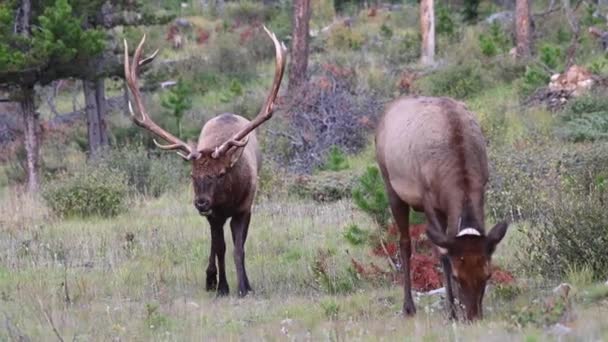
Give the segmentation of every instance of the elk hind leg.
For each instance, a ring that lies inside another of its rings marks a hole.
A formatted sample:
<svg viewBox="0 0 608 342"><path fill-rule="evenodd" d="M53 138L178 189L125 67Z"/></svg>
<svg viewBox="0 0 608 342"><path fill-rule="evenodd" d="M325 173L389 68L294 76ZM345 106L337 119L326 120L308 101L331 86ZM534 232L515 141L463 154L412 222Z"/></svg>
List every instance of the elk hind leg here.
<svg viewBox="0 0 608 342"><path fill-rule="evenodd" d="M403 313L407 316L411 316L415 314L416 310L412 295L410 270L411 262L410 262L412 250L409 228L409 213L410 209L408 204L401 200L387 181L387 190L391 211L399 230L400 236L399 240L401 261L401 266L403 271L404 281L404 296Z"/></svg>

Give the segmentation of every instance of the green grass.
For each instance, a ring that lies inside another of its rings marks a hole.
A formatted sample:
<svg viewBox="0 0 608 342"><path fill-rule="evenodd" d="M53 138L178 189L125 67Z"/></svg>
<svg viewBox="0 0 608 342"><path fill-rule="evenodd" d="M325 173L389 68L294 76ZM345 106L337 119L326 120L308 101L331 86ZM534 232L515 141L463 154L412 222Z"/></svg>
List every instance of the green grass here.
<svg viewBox="0 0 608 342"><path fill-rule="evenodd" d="M490 288L486 306L487 320L471 327L458 324L436 329L445 320L441 304L437 298L422 297L418 299L418 317L407 320L400 316L402 293L400 286L385 286L356 281L353 289L333 296L316 285L311 267L319 250L329 250L328 275L340 282L350 264L350 256L366 261L371 259L364 246L353 246L343 237L346 226L354 222L363 227L371 227L371 222L346 202L327 204L288 200L265 200L256 205L246 249L248 274L256 293L241 300L232 292L228 298L215 298L215 294L204 291L204 274L210 241L206 223L190 205L191 192L180 186L181 191L153 200L136 202L130 212L111 219L59 220L49 216L43 203L36 199L5 191L0 200L1 223L0 228L0 311L17 331L37 341L56 340L46 314L64 339L91 340L193 340L254 338L265 340L300 339L310 336L316 340L338 339L371 341L400 339L415 340L491 339L495 340L522 339L531 334L542 340L552 339L539 326L515 327L508 315L525 306L531 296L542 296L538 290L525 289L512 303L495 299ZM594 303L606 297L603 291L594 288L585 298L590 303L576 313L584 317L601 317L608 312L608 308ZM575 330L574 336L583 340L596 336L608 337L608 323L596 320L582 323L585 328ZM234 292L236 281L229 233L225 233L228 247L226 260L229 284ZM9 338L7 331L0 329L0 340ZM504 250L498 257L499 263L509 251ZM132 243L126 239L127 232L134 235ZM384 266L385 260L377 259L376 264Z"/></svg>

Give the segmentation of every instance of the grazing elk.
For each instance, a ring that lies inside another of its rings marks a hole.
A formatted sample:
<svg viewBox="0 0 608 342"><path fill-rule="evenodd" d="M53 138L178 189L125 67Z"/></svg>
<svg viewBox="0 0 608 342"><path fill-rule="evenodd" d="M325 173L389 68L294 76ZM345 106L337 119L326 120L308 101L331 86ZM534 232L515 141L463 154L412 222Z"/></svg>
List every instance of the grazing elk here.
<svg viewBox="0 0 608 342"><path fill-rule="evenodd" d="M170 144L162 145L154 141L159 148L166 150L174 150L185 159L192 162L192 180L195 194L194 205L201 215L206 216L211 228L211 248L206 275L206 289L210 291L217 289L217 295L228 295L229 289L225 272L225 245L223 227L228 218L232 218L230 223L234 247L234 258L237 272L239 296L244 296L252 290L245 270L244 247L248 232L253 201L256 190L258 173L261 165L261 157L260 148L253 130L271 117L284 71L286 50L285 46L277 40L276 36L264 27L265 31L273 41L276 52L276 66L274 78L270 93L258 115L251 121L235 114L225 113L210 119L203 127L196 145L186 143L160 127L152 121L144 106L138 85L138 71L139 67L152 61L158 51L146 59L141 60L145 34L136 50L131 64L129 63L128 48L125 40L125 76L139 115L135 114L129 102L132 118L136 124L148 130Z"/></svg>
<svg viewBox="0 0 608 342"><path fill-rule="evenodd" d="M389 105L377 129L375 140L376 156L385 184L392 213L400 232L400 251L404 276L404 302L403 311L405 315L414 315L416 311L411 292L410 266L411 244L408 227L410 208L424 213L428 221L427 236L440 249L446 290L448 313L452 319L456 318L453 289L463 309L467 320L482 318L482 302L486 284L491 275L491 257L497 245L505 235L508 225L500 222L486 234L484 227L484 198L485 186L488 180L488 168L484 137L476 120L463 104L447 98L417 97L405 97L397 100Z"/></svg>

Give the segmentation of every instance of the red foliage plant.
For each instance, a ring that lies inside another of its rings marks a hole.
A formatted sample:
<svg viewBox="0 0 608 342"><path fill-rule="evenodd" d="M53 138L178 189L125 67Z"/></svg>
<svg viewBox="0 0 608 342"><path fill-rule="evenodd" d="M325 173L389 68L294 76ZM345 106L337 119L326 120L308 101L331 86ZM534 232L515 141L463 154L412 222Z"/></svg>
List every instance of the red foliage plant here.
<svg viewBox="0 0 608 342"><path fill-rule="evenodd" d="M210 37L210 33L206 30L202 28L198 28L197 31L197 39L196 37L197 44L202 45L207 42Z"/></svg>
<svg viewBox="0 0 608 342"><path fill-rule="evenodd" d="M434 246L427 238L425 233L426 229L426 224L410 225L410 235L413 246L411 261L411 268L412 285L415 290L420 291L428 291L439 288L443 286L439 258L439 253ZM388 228L385 236L387 241L377 242L372 249L372 254L381 257L390 259L393 264L399 264L398 227L392 223ZM402 273L384 271L378 266L372 263L367 267L361 263L351 259L355 271L364 278L372 279L379 276L386 277L390 275L392 280L401 283L403 282ZM512 274L495 266L494 265L491 281L495 284L512 284L515 280Z"/></svg>

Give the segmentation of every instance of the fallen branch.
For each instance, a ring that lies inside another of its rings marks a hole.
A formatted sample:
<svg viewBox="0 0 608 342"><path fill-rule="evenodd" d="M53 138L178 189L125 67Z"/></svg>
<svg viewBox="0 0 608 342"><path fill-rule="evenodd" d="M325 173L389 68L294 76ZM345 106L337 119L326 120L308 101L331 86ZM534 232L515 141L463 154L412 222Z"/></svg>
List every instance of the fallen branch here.
<svg viewBox="0 0 608 342"><path fill-rule="evenodd" d="M380 239L380 243L382 248L384 252L387 257L389 263L391 267L394 271L396 271L398 270L391 257L384 243L383 239Z"/></svg>

